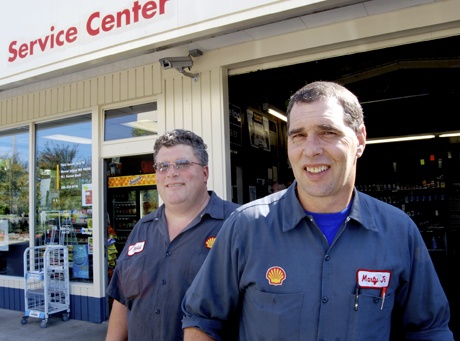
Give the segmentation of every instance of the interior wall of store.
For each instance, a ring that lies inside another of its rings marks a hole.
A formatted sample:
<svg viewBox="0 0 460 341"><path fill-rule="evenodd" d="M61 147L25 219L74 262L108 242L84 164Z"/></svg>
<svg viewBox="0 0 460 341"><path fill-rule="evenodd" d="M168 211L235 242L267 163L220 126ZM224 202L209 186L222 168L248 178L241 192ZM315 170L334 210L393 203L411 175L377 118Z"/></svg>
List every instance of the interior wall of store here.
<svg viewBox="0 0 460 341"><path fill-rule="evenodd" d="M440 1L421 6L416 6L397 11L327 24L309 29L208 51L204 55L194 59L193 72L199 74L199 80L186 77L174 70L162 70L158 62L160 54L154 53L125 61L126 69L80 80L77 75L68 75L0 93L0 129L7 128L91 112L98 123L94 128L93 164L98 165L93 174L93 180L97 190L93 199L98 212L94 213L98 226L103 226L103 177L102 166L103 158L123 154L128 155L134 151L139 154L152 152L153 140L135 142L103 143L102 136L103 108L121 106L128 102L144 102L157 99L160 131L176 128L190 129L203 136L209 147L211 175L208 186L226 199L231 196L228 113L228 76L264 69L384 48L414 42L446 37L460 34L460 1ZM100 276L91 284L72 283L71 294L103 297L105 292L104 257L99 254L94 265ZM23 288L23 278L0 276L0 287ZM99 228L94 237L100 250L104 249L103 231ZM187 54L186 45L173 50ZM111 65L101 67L109 70Z"/></svg>

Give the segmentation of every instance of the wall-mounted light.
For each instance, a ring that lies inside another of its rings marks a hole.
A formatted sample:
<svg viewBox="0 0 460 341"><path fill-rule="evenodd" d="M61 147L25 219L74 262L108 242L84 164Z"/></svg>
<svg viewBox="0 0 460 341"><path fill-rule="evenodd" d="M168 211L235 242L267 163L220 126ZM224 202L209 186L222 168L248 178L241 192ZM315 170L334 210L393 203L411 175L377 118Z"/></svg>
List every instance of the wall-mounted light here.
<svg viewBox="0 0 460 341"><path fill-rule="evenodd" d="M368 139L365 144L374 144L387 143L396 142L411 141L418 140L431 139L436 137L436 135L434 134L429 134L425 135L419 135L403 136L395 137Z"/></svg>
<svg viewBox="0 0 460 341"><path fill-rule="evenodd" d="M186 67L189 71L193 65L193 61L191 57L201 56L202 52L197 49L189 51L189 56L177 57L169 57L161 58L159 61L163 69L167 69L174 68L179 72L185 76L192 78L194 81L198 81L199 77L198 73L191 73L184 70Z"/></svg>
<svg viewBox="0 0 460 341"><path fill-rule="evenodd" d="M280 110L267 103L263 103L263 110L270 114L271 115L276 117L281 120L285 122L287 122L287 118L285 114Z"/></svg>

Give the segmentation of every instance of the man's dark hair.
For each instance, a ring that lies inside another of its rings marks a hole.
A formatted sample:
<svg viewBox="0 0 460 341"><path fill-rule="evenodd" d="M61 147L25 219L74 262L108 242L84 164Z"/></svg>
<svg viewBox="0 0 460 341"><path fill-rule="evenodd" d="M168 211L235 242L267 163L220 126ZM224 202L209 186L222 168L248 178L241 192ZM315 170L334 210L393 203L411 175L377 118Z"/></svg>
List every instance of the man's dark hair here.
<svg viewBox="0 0 460 341"><path fill-rule="evenodd" d="M160 148L165 147L172 147L178 145L188 145L192 147L195 155L199 161L200 165L208 165L208 154L206 150L207 146L204 142L202 138L191 131L182 129L176 129L171 131L170 131L161 136L159 136L154 145L154 160L157 161L156 158Z"/></svg>
<svg viewBox="0 0 460 341"><path fill-rule="evenodd" d="M325 81L316 81L306 85L297 91L290 99L287 110L287 127L289 130L290 118L290 113L294 104L299 102L304 103L309 103L324 99L333 98L337 99L338 103L343 107L345 115L344 119L346 124L347 124L357 133L359 128L364 122L363 109L356 96L345 87L337 83Z"/></svg>

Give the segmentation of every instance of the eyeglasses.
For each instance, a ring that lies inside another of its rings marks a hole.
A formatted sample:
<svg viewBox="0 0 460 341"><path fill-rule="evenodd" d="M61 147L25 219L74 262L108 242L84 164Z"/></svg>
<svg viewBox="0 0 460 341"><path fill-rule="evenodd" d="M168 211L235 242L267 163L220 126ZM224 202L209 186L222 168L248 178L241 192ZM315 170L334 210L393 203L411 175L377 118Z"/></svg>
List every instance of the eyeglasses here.
<svg viewBox="0 0 460 341"><path fill-rule="evenodd" d="M175 169L180 170L182 170L189 167L194 164L201 166L205 166L202 164L188 160L182 159L178 160L177 159L174 163L166 162L168 161L162 162L156 162L154 165L154 169L158 172L167 172L171 164L173 164Z"/></svg>

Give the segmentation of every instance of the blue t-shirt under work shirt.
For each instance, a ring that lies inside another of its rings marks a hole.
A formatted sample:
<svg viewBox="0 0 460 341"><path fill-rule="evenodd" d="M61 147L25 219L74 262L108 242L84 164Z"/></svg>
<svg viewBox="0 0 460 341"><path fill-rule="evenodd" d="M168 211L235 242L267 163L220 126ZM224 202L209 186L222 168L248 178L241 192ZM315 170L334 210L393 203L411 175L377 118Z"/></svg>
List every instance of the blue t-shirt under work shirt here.
<svg viewBox="0 0 460 341"><path fill-rule="evenodd" d="M343 211L334 213L315 213L308 211L305 212L309 215L312 216L315 222L327 239L330 246L334 238L339 229L345 220L351 208L352 200L350 203Z"/></svg>

